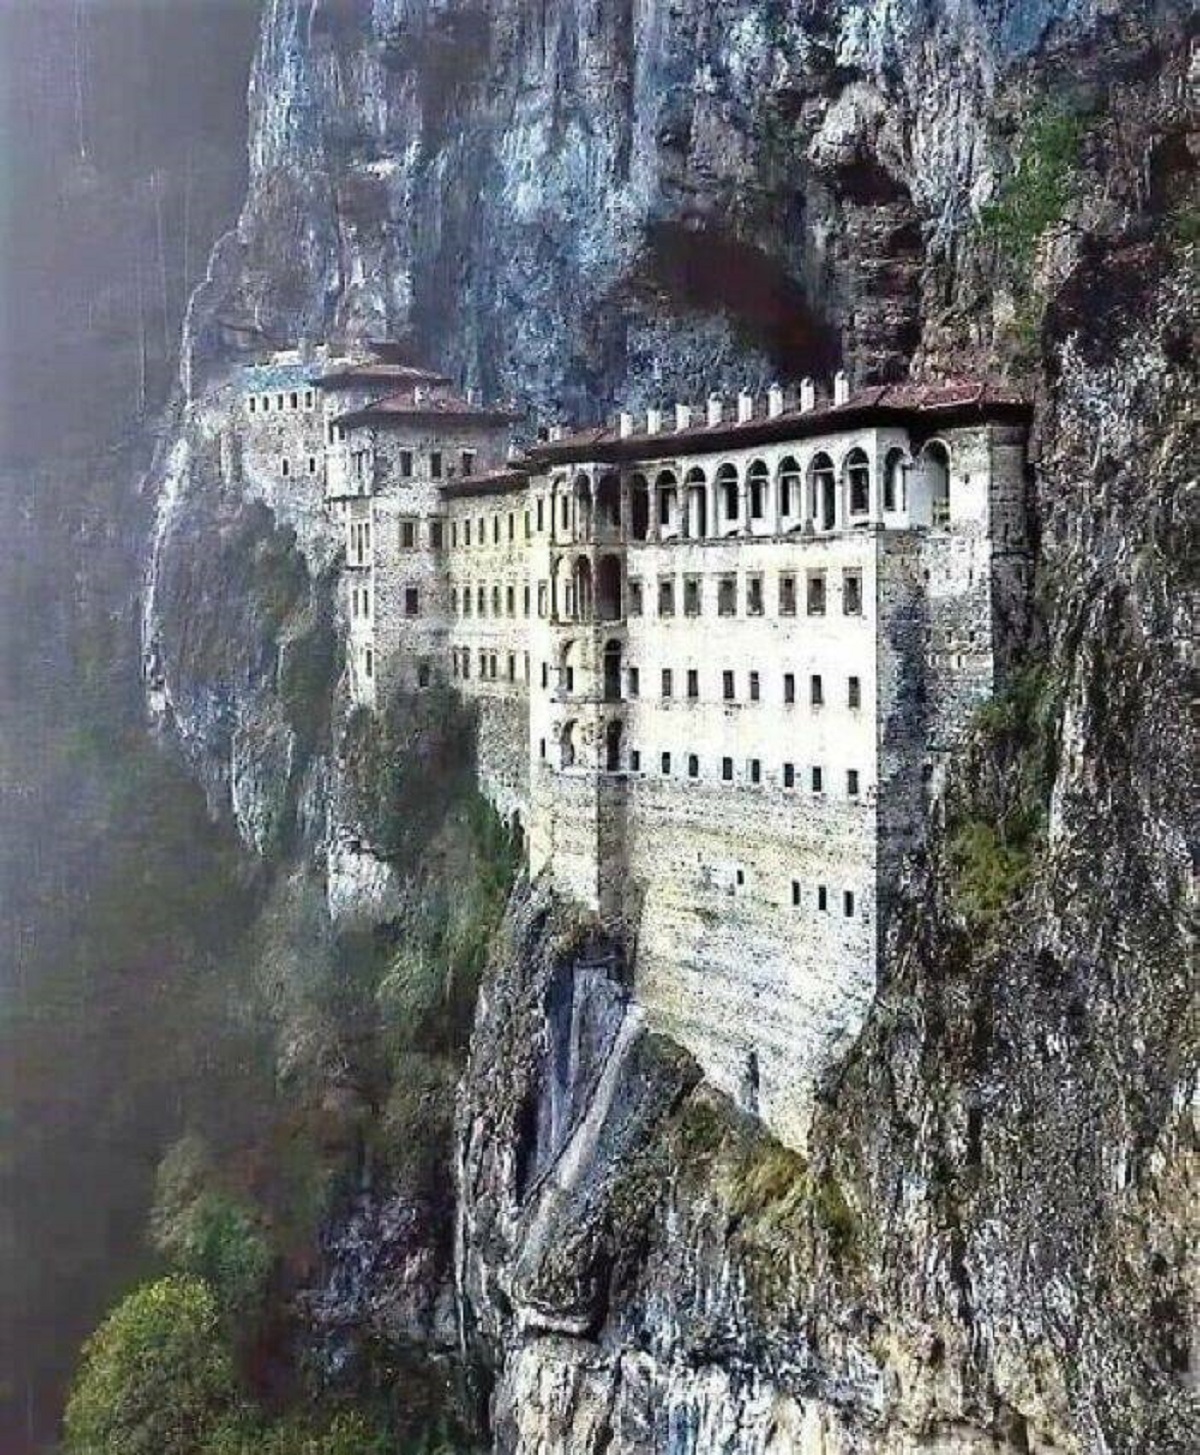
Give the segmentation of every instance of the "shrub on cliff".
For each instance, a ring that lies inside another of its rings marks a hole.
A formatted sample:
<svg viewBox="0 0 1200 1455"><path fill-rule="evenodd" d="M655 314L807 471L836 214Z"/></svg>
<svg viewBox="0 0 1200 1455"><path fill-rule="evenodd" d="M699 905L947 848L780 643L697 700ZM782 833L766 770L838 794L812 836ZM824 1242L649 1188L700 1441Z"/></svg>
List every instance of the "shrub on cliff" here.
<svg viewBox="0 0 1200 1455"><path fill-rule="evenodd" d="M240 1399L233 1359L224 1335L217 1299L202 1279L172 1276L139 1288L122 1300L85 1346L82 1367L70 1396L66 1414L66 1449L69 1455L192 1455L236 1413Z"/></svg>
<svg viewBox="0 0 1200 1455"><path fill-rule="evenodd" d="M1084 128L1083 118L1059 106L1044 104L1029 116L1021 132L1012 171L1001 186L996 199L982 210L980 221L985 235L993 239L1017 264L1024 266L1030 262L1037 244L1046 231L1061 222L1073 197Z"/></svg>

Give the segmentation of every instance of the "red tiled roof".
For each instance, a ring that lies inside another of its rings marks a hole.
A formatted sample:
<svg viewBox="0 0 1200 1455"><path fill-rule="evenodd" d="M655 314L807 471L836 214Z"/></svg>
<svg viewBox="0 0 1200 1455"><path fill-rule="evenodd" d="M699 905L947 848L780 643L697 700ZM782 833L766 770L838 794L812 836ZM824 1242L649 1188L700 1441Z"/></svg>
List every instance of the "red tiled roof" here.
<svg viewBox="0 0 1200 1455"><path fill-rule="evenodd" d="M477 474L460 475L442 485L443 492L457 496L484 494L496 494L522 488L528 484L529 474L523 468L511 467Z"/></svg>
<svg viewBox="0 0 1200 1455"><path fill-rule="evenodd" d="M339 366L322 375L316 376L313 381L318 386L332 390L375 384L397 386L408 386L424 384L444 385L450 382L447 377L435 371L403 363L376 360Z"/></svg>
<svg viewBox="0 0 1200 1455"><path fill-rule="evenodd" d="M543 461L578 461L616 457L658 457L679 454L679 442L696 449L736 447L830 432L839 429L879 423L909 421L918 416L1007 417L1029 411L1028 402L1022 394L1006 384L985 380L959 380L940 383L907 383L876 386L855 391L844 404L836 405L827 398L810 410L791 409L771 418L760 413L745 422L726 419L712 426L704 420L678 431L664 418L664 429L652 434L643 429L623 437L617 427L607 426L573 432L553 441L539 441L528 450L531 457Z"/></svg>
<svg viewBox="0 0 1200 1455"><path fill-rule="evenodd" d="M450 418L489 424L513 423L519 417L510 411L475 404L447 390L411 387L385 396L338 417L337 423L349 427Z"/></svg>

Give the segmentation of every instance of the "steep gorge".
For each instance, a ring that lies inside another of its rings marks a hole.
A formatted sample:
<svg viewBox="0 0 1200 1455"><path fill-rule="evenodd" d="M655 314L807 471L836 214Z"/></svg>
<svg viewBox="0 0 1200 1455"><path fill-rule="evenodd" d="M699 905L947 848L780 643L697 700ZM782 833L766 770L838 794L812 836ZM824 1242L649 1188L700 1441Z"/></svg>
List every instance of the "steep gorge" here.
<svg viewBox="0 0 1200 1455"><path fill-rule="evenodd" d="M456 1123L459 1327L495 1449L515 1452L871 1452L1187 1451L1200 1441L1189 1359L1188 1247L1194 1240L1195 915L1194 670L1183 650L1195 623L1196 448L1195 21L1186 5L1037 0L961 5L757 0L609 5L561 0L270 0L252 79L251 189L238 229L220 242L188 316L185 383L157 478L167 484L149 607L164 714L210 794L258 851L279 856L320 920L344 763L334 741L342 716L304 740L327 682L285 701L278 653L322 622L320 562L272 590L281 563L246 501L228 495L212 459L211 420L232 363L221 320L249 317L277 341L410 333L446 371L551 416L597 417L622 400L646 403L843 362L862 380L987 366L1021 378L1038 403L1030 501L1039 525L1038 597L1025 690L982 719L893 923L887 971L866 1031L827 1085L806 1162L780 1150L705 1089L687 1058L637 1025L623 955L536 890L520 890L482 988ZM448 1345L445 1247L412 1325ZM421 1260L363 1260L362 1318ZM1047 107L1069 116L1072 142L1061 168L1029 149ZM1046 194L1006 190L1015 156ZM971 891L1004 871L1010 893L981 905ZM248 573L232 586L214 536Z"/></svg>

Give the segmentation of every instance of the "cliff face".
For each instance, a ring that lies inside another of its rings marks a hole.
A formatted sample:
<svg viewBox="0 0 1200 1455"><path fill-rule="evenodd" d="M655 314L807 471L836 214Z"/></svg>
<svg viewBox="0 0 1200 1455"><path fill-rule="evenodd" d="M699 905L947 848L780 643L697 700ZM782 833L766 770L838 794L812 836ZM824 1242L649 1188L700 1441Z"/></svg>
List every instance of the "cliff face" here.
<svg viewBox="0 0 1200 1455"><path fill-rule="evenodd" d="M1186 643L1195 606L1195 131L1185 6L1054 0L945 6L910 0L596 4L565 0L272 0L252 82L251 189L239 229L219 246L191 312L183 437L192 465L171 473L149 606L163 702L217 801L227 794L248 840L320 845L326 832L328 738L299 745L305 711L281 701L278 645L321 619L320 588L297 579L249 621L244 606L278 552L257 533L246 591L203 590L188 510L229 511L226 531L246 530L249 510L202 461L203 418L226 366L217 317L248 314L279 340L415 331L430 358L474 384L573 416L846 361L862 378L991 362L1021 373L1038 399L1031 504L1040 529L1038 620L1015 692L979 725L892 928L887 971L866 1031L823 1091L807 1164L781 1151L704 1090L686 1057L642 1031L622 953L535 895L513 905L509 945L486 981L458 1117L459 1291L465 1347L488 1395L495 1447L511 1452L873 1452L1184 1451L1200 1440L1186 1378L1189 1314L1185 1272L1196 1169L1186 1110L1195 1075L1192 723ZM1031 193L988 231L977 222L1049 97L1073 116L1067 173L1026 150ZM221 650L196 688L197 621Z"/></svg>

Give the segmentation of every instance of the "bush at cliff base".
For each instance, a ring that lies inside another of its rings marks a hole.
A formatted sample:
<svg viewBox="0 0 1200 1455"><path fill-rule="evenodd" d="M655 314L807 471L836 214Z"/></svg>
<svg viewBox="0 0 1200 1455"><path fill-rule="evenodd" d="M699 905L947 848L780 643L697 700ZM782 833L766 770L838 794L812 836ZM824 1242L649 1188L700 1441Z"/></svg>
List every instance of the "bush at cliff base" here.
<svg viewBox="0 0 1200 1455"><path fill-rule="evenodd" d="M83 1363L67 1406L65 1432L68 1455L191 1455L235 1413L239 1400L236 1374L214 1295L203 1281L190 1277L170 1277L138 1288L118 1305L85 1346Z"/></svg>

